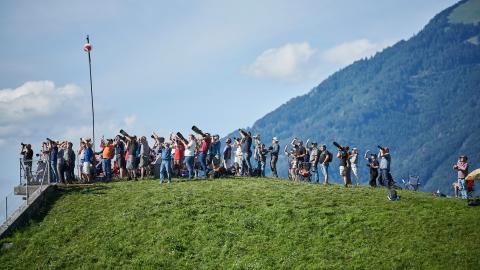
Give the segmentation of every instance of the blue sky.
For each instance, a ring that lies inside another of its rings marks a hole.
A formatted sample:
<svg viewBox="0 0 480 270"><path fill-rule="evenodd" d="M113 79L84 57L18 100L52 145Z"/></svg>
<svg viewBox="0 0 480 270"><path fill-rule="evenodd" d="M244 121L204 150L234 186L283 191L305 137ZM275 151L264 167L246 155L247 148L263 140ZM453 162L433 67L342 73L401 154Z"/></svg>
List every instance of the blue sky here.
<svg viewBox="0 0 480 270"><path fill-rule="evenodd" d="M18 146L21 141L34 143L34 151L45 137L72 139L90 135L90 112L87 56L82 49L86 34L90 35L93 46L92 56L97 135L114 136L120 127L138 134L149 134L154 130L164 135L177 130L187 133L192 124L221 135L240 127L251 126L256 120L297 95L305 94L329 75L357 59L369 56L402 39L407 39L419 31L435 14L457 2L444 0L338 1L319 1L100 1L15 1L1 1L0 6L0 32L2 48L0 53L0 145L3 153L1 159L0 196L9 192L18 179Z"/></svg>

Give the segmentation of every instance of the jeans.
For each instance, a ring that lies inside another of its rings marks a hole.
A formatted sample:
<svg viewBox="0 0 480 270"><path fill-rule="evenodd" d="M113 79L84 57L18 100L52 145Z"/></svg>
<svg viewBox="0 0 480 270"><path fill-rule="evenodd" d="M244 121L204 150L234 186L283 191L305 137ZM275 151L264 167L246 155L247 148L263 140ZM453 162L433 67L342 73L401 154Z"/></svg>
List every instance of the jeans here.
<svg viewBox="0 0 480 270"><path fill-rule="evenodd" d="M384 186L389 187L389 182L390 182L388 169L382 169L380 170L381 174L380 178L381 178L380 184Z"/></svg>
<svg viewBox="0 0 480 270"><path fill-rule="evenodd" d="M199 152L198 157L198 159L200 163L201 169L204 173L204 176L205 178L208 174L209 169L207 165L207 161L206 160L207 154L203 152Z"/></svg>
<svg viewBox="0 0 480 270"><path fill-rule="evenodd" d="M188 175L189 179L193 179L194 175L194 156L185 156L185 163L188 171Z"/></svg>
<svg viewBox="0 0 480 270"><path fill-rule="evenodd" d="M112 177L111 170L111 159L103 159L101 160L102 164L102 168L104 175L105 180L110 181Z"/></svg>
<svg viewBox="0 0 480 270"><path fill-rule="evenodd" d="M245 172L245 169L247 169L247 175L249 176L251 175L251 171L252 167L250 160L251 156L251 153L244 153L242 156L242 163L241 170L242 176ZM244 167L246 166L247 168Z"/></svg>
<svg viewBox="0 0 480 270"><path fill-rule="evenodd" d="M314 182L320 183L318 169L318 164L316 163L311 163L310 171L311 173L312 179L311 177L311 182L316 183Z"/></svg>
<svg viewBox="0 0 480 270"><path fill-rule="evenodd" d="M163 183L164 181L164 173L166 172L167 174L168 182L171 183L172 171L171 164L171 160L162 160L161 166L160 169L160 182Z"/></svg>
<svg viewBox="0 0 480 270"><path fill-rule="evenodd" d="M460 194L462 198L462 199L466 199L468 198L466 186L466 182L465 179L458 179L459 188L460 190Z"/></svg>
<svg viewBox="0 0 480 270"><path fill-rule="evenodd" d="M278 160L278 156L274 155L272 155L271 158L270 165L272 173L272 177L278 177L276 166Z"/></svg>
<svg viewBox="0 0 480 270"><path fill-rule="evenodd" d="M57 172L57 163L56 161L54 162L50 162L50 183L56 183L58 179Z"/></svg>

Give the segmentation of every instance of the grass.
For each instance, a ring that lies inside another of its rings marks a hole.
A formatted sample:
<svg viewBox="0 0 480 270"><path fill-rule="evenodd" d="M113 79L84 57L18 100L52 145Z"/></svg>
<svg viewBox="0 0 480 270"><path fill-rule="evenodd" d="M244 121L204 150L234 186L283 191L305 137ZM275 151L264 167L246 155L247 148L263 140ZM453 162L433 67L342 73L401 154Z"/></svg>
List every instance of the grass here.
<svg viewBox="0 0 480 270"><path fill-rule="evenodd" d="M387 201L385 189L372 189L365 187L347 189L337 185L328 186L307 184L298 184L283 180L257 179L223 179L211 181L177 182L170 185L151 180L135 182L119 182L82 187L60 188L58 196L46 212L28 225L0 243L13 243L11 247L0 250L0 268L11 269L219 269L406 269L480 269L480 208L467 207L465 202L457 199L433 198L429 194L400 191L401 201Z"/></svg>

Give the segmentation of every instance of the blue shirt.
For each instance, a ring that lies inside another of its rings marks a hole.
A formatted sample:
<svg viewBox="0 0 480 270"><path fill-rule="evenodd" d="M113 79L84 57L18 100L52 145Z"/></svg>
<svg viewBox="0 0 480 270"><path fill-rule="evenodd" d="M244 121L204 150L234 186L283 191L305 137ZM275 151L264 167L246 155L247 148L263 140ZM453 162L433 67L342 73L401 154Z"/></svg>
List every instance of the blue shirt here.
<svg viewBox="0 0 480 270"><path fill-rule="evenodd" d="M162 160L170 161L171 159L171 150L168 146L167 148L163 148L161 152L161 156Z"/></svg>
<svg viewBox="0 0 480 270"><path fill-rule="evenodd" d="M221 145L220 141L216 141L218 142L211 143L209 147L209 152L208 150L209 155L214 156L220 156L221 146Z"/></svg>
<svg viewBox="0 0 480 270"><path fill-rule="evenodd" d="M93 149L92 151L91 147L89 147L84 150L84 161L86 161L91 162L93 159Z"/></svg>

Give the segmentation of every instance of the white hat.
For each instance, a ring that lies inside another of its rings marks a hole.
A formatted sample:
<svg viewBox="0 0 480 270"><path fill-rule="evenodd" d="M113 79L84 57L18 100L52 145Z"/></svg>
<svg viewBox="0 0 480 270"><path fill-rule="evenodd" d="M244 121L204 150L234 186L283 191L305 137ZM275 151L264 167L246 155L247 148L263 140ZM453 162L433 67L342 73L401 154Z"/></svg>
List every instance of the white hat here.
<svg viewBox="0 0 480 270"><path fill-rule="evenodd" d="M274 137L271 139L277 142L279 141L277 137Z"/></svg>

